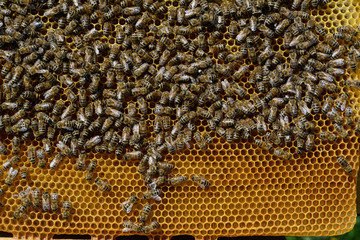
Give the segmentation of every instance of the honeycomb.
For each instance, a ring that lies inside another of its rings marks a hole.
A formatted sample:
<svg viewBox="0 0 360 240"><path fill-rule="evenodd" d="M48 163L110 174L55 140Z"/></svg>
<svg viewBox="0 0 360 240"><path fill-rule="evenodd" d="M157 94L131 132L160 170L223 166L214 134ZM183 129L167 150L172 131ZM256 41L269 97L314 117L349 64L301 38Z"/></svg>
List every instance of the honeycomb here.
<svg viewBox="0 0 360 240"><path fill-rule="evenodd" d="M356 170L359 166L358 156L359 140L354 131L349 130L350 137L332 144L316 141L316 149L301 156L295 154L292 160L284 161L257 147L254 143L242 140L230 144L212 132L213 141L206 150L197 150L192 142L191 147L178 154L165 156L166 160L175 164L173 175L186 175L199 174L212 181L212 186L203 191L189 181L179 186L163 188L162 202L153 205L153 212L150 218L159 222L162 228L151 234L153 238L160 239L183 234L191 235L198 239L214 239L218 236L283 235L303 235L314 236L337 235L350 231L356 222L356 183L357 171L351 176L345 174L336 160L336 156L344 156ZM21 149L21 159L19 167L28 167L30 176L26 180L18 178L5 194L3 207L0 211L0 231L12 232L16 238L50 238L55 234L69 234L90 235L103 240L126 234L122 232L122 223L129 219L134 220L141 210L141 204L136 204L130 217L120 210L119 204L131 195L147 191L134 163L117 160L115 155L92 152L88 154L88 159L96 159L98 164L96 174L109 181L113 191L104 193L97 190L96 184L88 184L85 179L85 172L75 171L76 158L65 158L56 171L48 168L32 168L26 154L26 146ZM13 220L12 214L20 204L20 200L13 197L13 193L23 191L28 186L58 192L61 200L69 200L73 203L72 214L69 221L63 221L58 213L35 211L29 211L27 219ZM356 26L360 24L360 1L332 0L325 9L310 11L317 21L323 23L328 32L333 33L337 27L344 25ZM335 132L334 127L324 114L311 117L321 130ZM56 24L41 11L32 12L42 19L47 29L58 28ZM359 116L360 91L349 92L351 103ZM198 132L210 131L205 122L199 121L197 125ZM359 68L355 73L348 71L343 78L359 79ZM72 38L67 36L66 43L76 52L76 47ZM285 147L292 153L296 153L296 147L293 142ZM226 41L234 53L238 50L233 41ZM101 39L110 43L115 43L113 31L110 37ZM8 147L11 152L11 140L0 138ZM11 155L0 157L1 166ZM42 145L36 141L26 143L35 147ZM249 94L253 93L253 87L244 85ZM177 5L177 2L166 1L166 6ZM115 26L123 23L124 19L118 19ZM94 23L93 28L101 29L101 25ZM278 40L278 49L282 50L282 42ZM153 121L154 115L150 114L147 121ZM229 34L225 32L223 37L227 39ZM67 99L61 93L58 98ZM251 70L255 67L247 62Z"/></svg>

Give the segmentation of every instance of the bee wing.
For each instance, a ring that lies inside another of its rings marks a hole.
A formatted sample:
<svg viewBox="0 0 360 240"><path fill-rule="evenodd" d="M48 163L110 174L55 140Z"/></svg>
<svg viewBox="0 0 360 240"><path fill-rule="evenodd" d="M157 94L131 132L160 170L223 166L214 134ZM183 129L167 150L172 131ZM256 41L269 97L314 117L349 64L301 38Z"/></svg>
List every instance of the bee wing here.
<svg viewBox="0 0 360 240"><path fill-rule="evenodd" d="M151 197L156 201L160 201L163 199L158 195L153 196Z"/></svg>
<svg viewBox="0 0 360 240"><path fill-rule="evenodd" d="M305 116L309 114L310 113L310 109L307 107L306 103L302 102L300 102L299 101L298 106L300 110Z"/></svg>
<svg viewBox="0 0 360 240"><path fill-rule="evenodd" d="M266 130L267 132L267 126L265 122L266 121L262 121L262 126L265 132Z"/></svg>
<svg viewBox="0 0 360 240"><path fill-rule="evenodd" d="M130 202L128 201L130 200L127 200L121 203L120 204L121 208L122 207Z"/></svg>
<svg viewBox="0 0 360 240"><path fill-rule="evenodd" d="M43 74L47 72L47 70L43 69L36 71L37 74Z"/></svg>
<svg viewBox="0 0 360 240"><path fill-rule="evenodd" d="M184 144L188 147L186 148L191 148L189 142L184 139Z"/></svg>
<svg viewBox="0 0 360 240"><path fill-rule="evenodd" d="M133 204L129 204L127 208L126 207L126 212L128 215L131 211L133 207Z"/></svg>
<svg viewBox="0 0 360 240"><path fill-rule="evenodd" d="M11 177L15 178L17 176L18 172L18 170L13 170L11 173Z"/></svg>
<svg viewBox="0 0 360 240"><path fill-rule="evenodd" d="M9 171L8 172L8 176L12 174L11 173L14 171L13 167L10 167Z"/></svg>
<svg viewBox="0 0 360 240"><path fill-rule="evenodd" d="M44 198L43 197L42 202L43 210L45 211L49 211L50 210L49 207L49 200Z"/></svg>
<svg viewBox="0 0 360 240"><path fill-rule="evenodd" d="M30 191L32 198L35 198L34 193L35 195L34 190L31 190L31 193Z"/></svg>
<svg viewBox="0 0 360 240"><path fill-rule="evenodd" d="M154 189L156 189L157 186L155 182L153 182L149 184L149 188Z"/></svg>
<svg viewBox="0 0 360 240"><path fill-rule="evenodd" d="M65 144L61 141L60 141L55 145L61 150L59 151L63 151L64 147L65 149Z"/></svg>
<svg viewBox="0 0 360 240"><path fill-rule="evenodd" d="M224 91L228 88L230 87L230 84L229 83L226 79L222 81L221 84L222 87Z"/></svg>
<svg viewBox="0 0 360 240"><path fill-rule="evenodd" d="M346 106L346 102L344 101L341 105L340 109L342 113L344 111Z"/></svg>
<svg viewBox="0 0 360 240"><path fill-rule="evenodd" d="M52 89L51 87L50 89L46 91L43 95L45 99L51 98L50 97L51 95L53 90Z"/></svg>
<svg viewBox="0 0 360 240"><path fill-rule="evenodd" d="M148 162L149 166L156 165L156 160L154 158L150 156Z"/></svg>
<svg viewBox="0 0 360 240"><path fill-rule="evenodd" d="M133 230L130 228L125 228L127 227L123 228L124 229L121 231L125 232L129 232Z"/></svg>
<svg viewBox="0 0 360 240"><path fill-rule="evenodd" d="M196 181L196 184L198 184L200 188L204 190L205 189L205 185L200 183L200 181Z"/></svg>
<svg viewBox="0 0 360 240"><path fill-rule="evenodd" d="M28 186L26 190L24 191L25 193L25 195L29 196L30 194L30 189L32 189Z"/></svg>
<svg viewBox="0 0 360 240"><path fill-rule="evenodd" d="M56 161L57 160L53 159L50 164L50 169L53 169L56 165Z"/></svg>

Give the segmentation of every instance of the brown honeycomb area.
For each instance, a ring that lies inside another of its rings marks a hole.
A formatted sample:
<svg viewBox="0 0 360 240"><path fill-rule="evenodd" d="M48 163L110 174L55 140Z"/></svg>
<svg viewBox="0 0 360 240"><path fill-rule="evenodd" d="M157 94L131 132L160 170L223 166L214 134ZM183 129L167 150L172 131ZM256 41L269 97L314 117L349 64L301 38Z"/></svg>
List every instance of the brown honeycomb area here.
<svg viewBox="0 0 360 240"><path fill-rule="evenodd" d="M359 169L359 140L354 131L349 130L350 138L331 144L318 141L314 150L300 156L295 154L292 160L284 161L259 148L252 142L241 141L230 144L212 133L213 141L205 151L196 149L194 145L181 153L165 156L168 161L175 164L174 175L185 175L200 174L212 181L212 186L204 191L189 181L178 187L163 187L162 202L153 204L152 220L157 220L162 227L151 235L157 239L165 239L172 236L185 234L193 236L197 239L212 239L219 236L270 235L301 235L320 236L341 234L352 230L356 220L356 180L357 172L352 176L346 175L337 162L336 156L344 156L355 169ZM19 238L26 237L44 238L59 234L87 234L95 237L109 239L116 236L125 235L122 231L122 223L126 220L135 221L144 202L135 206L130 216L121 211L120 204L131 195L143 193L146 189L134 163L126 163L114 155L106 155L93 152L88 155L88 159L97 159L98 166L96 170L97 175L108 180L112 187L112 191L107 193L100 192L94 184L89 184L85 179L85 172L75 171L75 158L65 158L56 170L33 168L27 158L26 147L22 147L19 168L26 166L29 170L28 180L17 179L4 196L4 207L0 209L0 230L12 233ZM12 196L28 187L58 192L61 200L69 200L73 203L72 214L68 221L63 221L59 212L28 211L28 219L13 220L12 215L21 202ZM315 20L322 22L329 32L334 32L336 28L342 25L360 26L360 1L338 0L329 2L327 9L311 10ZM335 132L334 128L325 115L314 115L313 120L317 122L318 130ZM360 92L350 92L351 102L359 116ZM38 13L47 28L57 28L57 23ZM205 121L199 121L198 131L210 131ZM355 73L347 72L344 78L359 79L359 69ZM233 41L224 39L234 52L238 50ZM296 153L296 146L292 143L285 147L292 153ZM72 49L76 51L72 38L68 37L67 42ZM114 33L110 36L101 40L114 43ZM244 85L250 95L254 90L244 81ZM0 166L11 156L0 156ZM26 145L42 146L37 141L31 142L27 141ZM11 148L10 139L3 139L10 152ZM114 26L122 23L125 19L118 19ZM94 24L95 29L101 29L101 25ZM153 120L155 115L149 115L148 120ZM167 1L167 7L173 2ZM225 38L229 33L223 33Z"/></svg>

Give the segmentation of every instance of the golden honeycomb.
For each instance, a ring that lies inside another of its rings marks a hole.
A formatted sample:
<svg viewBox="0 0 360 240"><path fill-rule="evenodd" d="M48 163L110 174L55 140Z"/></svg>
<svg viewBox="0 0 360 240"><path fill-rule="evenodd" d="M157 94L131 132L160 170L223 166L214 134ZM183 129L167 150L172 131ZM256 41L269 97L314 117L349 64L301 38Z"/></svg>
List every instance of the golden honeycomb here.
<svg viewBox="0 0 360 240"><path fill-rule="evenodd" d="M199 150L191 143L191 148L174 155L166 155L166 160L176 165L172 174L190 175L199 173L212 181L212 186L203 191L188 180L183 185L172 187L163 187L162 201L153 205L152 218L160 223L161 229L153 233L152 238L163 239L177 235L191 235L198 239L211 239L220 236L279 235L299 235L320 236L341 234L352 230L356 219L356 183L359 149L358 138L353 130L348 129L351 137L332 144L316 141L316 149L301 156L295 154L292 160L284 161L257 147L254 143L243 140L230 144L212 132L213 141L206 150ZM132 194L138 194L146 190L135 163L122 161L113 154L106 155L94 152L88 154L88 159L96 159L98 164L96 174L108 180L112 188L112 192L99 192L95 184L89 184L85 179L85 173L74 169L76 158L65 158L56 170L32 168L26 154L26 147L22 146L19 168L25 166L29 168L29 176L27 180L17 178L14 184L6 192L0 214L0 230L12 233L19 238L50 238L55 234L70 234L89 235L99 238L111 239L113 237L126 234L122 232L122 224L126 219L134 220L141 209L141 204L135 205L133 213L127 216L118 205ZM58 192L61 200L70 200L73 204L72 214L69 221L64 221L59 213L36 211L29 211L27 219L13 220L12 215L21 202L12 196L28 187ZM315 20L323 23L328 32L332 32L341 25L356 26L360 24L360 1L332 0L326 9L311 10ZM325 115L315 115L312 119L317 122L318 130L336 131ZM337 156L345 156L355 170L355 175L347 176L336 160ZM46 29L57 28L57 24L44 15L43 10L36 13L45 24ZM352 104L359 116L360 92L349 92ZM197 121L197 131L210 131L205 122ZM347 72L344 78L359 79L359 69L355 73ZM71 37L67 37L66 42L76 52L76 48ZM296 146L292 143L285 147L294 154ZM26 141L26 146L32 145L37 148L42 143ZM113 33L108 38L103 37L102 41L115 42ZM238 51L233 41L226 41L233 51ZM243 84L250 95L255 90L248 84ZM11 140L1 138L11 152ZM12 155L0 156L1 165ZM124 22L121 18L114 22L115 26ZM147 121L153 121L154 115L150 114ZM166 1L167 7L177 2ZM101 29L101 24L94 24L94 28ZM67 99L62 93L58 98ZM159 24L160 20L154 20L154 24ZM277 49L282 50L280 41ZM222 35L227 39L227 32ZM250 65L251 70L255 67Z"/></svg>

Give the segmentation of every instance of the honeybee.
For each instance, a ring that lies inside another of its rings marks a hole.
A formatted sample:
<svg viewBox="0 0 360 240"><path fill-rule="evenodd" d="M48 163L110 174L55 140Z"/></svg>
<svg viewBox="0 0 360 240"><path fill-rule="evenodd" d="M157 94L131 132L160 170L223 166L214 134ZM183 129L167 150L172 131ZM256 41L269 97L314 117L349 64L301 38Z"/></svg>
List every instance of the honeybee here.
<svg viewBox="0 0 360 240"><path fill-rule="evenodd" d="M141 232L142 228L139 224L131 222L132 221L126 221L123 223L123 227L124 227L122 231L125 232L130 232L132 231L137 232Z"/></svg>
<svg viewBox="0 0 360 240"><path fill-rule="evenodd" d="M13 157L5 162L4 161L3 168L4 171L15 165L19 162L20 158L17 156L13 156Z"/></svg>
<svg viewBox="0 0 360 240"><path fill-rule="evenodd" d="M240 80L245 74L249 69L250 68L246 65L241 67L240 66L239 70L238 70L233 74L233 78L236 80Z"/></svg>
<svg viewBox="0 0 360 240"><path fill-rule="evenodd" d="M62 208L62 216L64 220L67 220L68 219L70 215L70 211L72 206L71 202L67 200L67 201L64 202Z"/></svg>
<svg viewBox="0 0 360 240"><path fill-rule="evenodd" d="M51 142L49 138L44 138L42 141L43 147L45 152L49 155L51 155L52 151Z"/></svg>
<svg viewBox="0 0 360 240"><path fill-rule="evenodd" d="M356 88L360 88L360 81L358 80L345 80L344 83L345 86L355 87Z"/></svg>
<svg viewBox="0 0 360 240"><path fill-rule="evenodd" d="M161 132L162 124L162 120L161 116L157 115L156 114L154 121L154 132L157 134Z"/></svg>
<svg viewBox="0 0 360 240"><path fill-rule="evenodd" d="M278 108L275 106L271 106L270 109L268 117L268 121L269 123L273 123L276 120ZM297 115L297 112L296 113Z"/></svg>
<svg viewBox="0 0 360 240"><path fill-rule="evenodd" d="M191 180L195 182L197 184L203 189L205 189L205 187L209 187L211 184L211 182L207 180L203 177L198 175L192 175L191 178Z"/></svg>
<svg viewBox="0 0 360 240"><path fill-rule="evenodd" d="M187 180L188 180L188 177L186 176L176 176L174 177L173 177L169 179L167 180L169 181L167 181L169 185L177 185L181 184Z"/></svg>
<svg viewBox="0 0 360 240"><path fill-rule="evenodd" d="M123 211L127 213L128 214L130 213L132 209L134 204L137 202L138 198L136 195L133 195L131 196L125 201L120 204L120 206L122 206Z"/></svg>
<svg viewBox="0 0 360 240"><path fill-rule="evenodd" d="M147 164L148 164L149 157L148 155L144 155L144 156L139 163L138 167L138 171L140 174L144 174L147 168Z"/></svg>
<svg viewBox="0 0 360 240"><path fill-rule="evenodd" d="M18 136L14 136L12 140L12 154L14 155L18 155L20 150L20 138Z"/></svg>
<svg viewBox="0 0 360 240"><path fill-rule="evenodd" d="M92 29L86 33L83 37L83 41L88 42L92 40L93 39L98 36L99 32L94 28Z"/></svg>
<svg viewBox="0 0 360 240"><path fill-rule="evenodd" d="M46 164L45 154L43 150L40 147L37 151L36 149L36 156L38 160L38 166L42 168L44 168Z"/></svg>
<svg viewBox="0 0 360 240"><path fill-rule="evenodd" d="M185 124L189 122L190 121L191 121L196 118L197 115L195 111L190 111L192 112L188 112L183 115L179 120L179 121L181 124Z"/></svg>
<svg viewBox="0 0 360 240"><path fill-rule="evenodd" d="M251 32L250 28L243 28L236 36L235 38L238 44L239 44L245 41L247 37ZM270 29L263 25L259 27L259 30L262 31L267 31L265 30L271 31ZM264 35L266 35L265 32Z"/></svg>
<svg viewBox="0 0 360 240"><path fill-rule="evenodd" d="M229 26L228 29L231 38L235 39L238 34L238 23L235 21L231 21Z"/></svg>
<svg viewBox="0 0 360 240"><path fill-rule="evenodd" d="M73 156L77 156L78 154L78 139L74 138L72 138L70 143L71 155Z"/></svg>
<svg viewBox="0 0 360 240"><path fill-rule="evenodd" d="M13 217L14 219L23 218L21 217L25 218L28 216L25 213L27 209L27 206L23 205L22 205L14 212Z"/></svg>
<svg viewBox="0 0 360 240"><path fill-rule="evenodd" d="M305 102L306 101L300 100L302 101L298 101L297 104L298 104L298 108L301 112L303 115L308 116L309 116L310 112L310 110Z"/></svg>
<svg viewBox="0 0 360 240"><path fill-rule="evenodd" d="M305 144L305 140L298 136L296 136L297 152L299 154L301 154L303 151Z"/></svg>
<svg viewBox="0 0 360 240"><path fill-rule="evenodd" d="M59 153L57 154L56 154L52 161L50 163L50 169L53 170L59 165L62 160L64 156L63 154Z"/></svg>
<svg viewBox="0 0 360 240"><path fill-rule="evenodd" d="M285 160L290 160L292 157L290 153L286 151L281 148L277 148L275 149L274 150L274 155Z"/></svg>
<svg viewBox="0 0 360 240"><path fill-rule="evenodd" d="M326 54L332 54L333 51L332 50L328 45L322 43L318 43L316 47L318 51L319 51Z"/></svg>
<svg viewBox="0 0 360 240"><path fill-rule="evenodd" d="M42 206L43 210L47 212L50 211L51 206L50 201L50 194L46 191L44 191L42 195Z"/></svg>
<svg viewBox="0 0 360 240"><path fill-rule="evenodd" d="M344 58L346 58L347 68L348 66L351 70L356 71L357 67L357 60L356 60L354 55L351 55L349 52L349 55ZM345 82L347 81L346 79ZM352 81L351 79L350 81Z"/></svg>
<svg viewBox="0 0 360 240"><path fill-rule="evenodd" d="M329 112L331 109L334 103L334 100L332 96L327 96L329 97L326 97L324 102L323 103L322 108L322 112L325 113Z"/></svg>
<svg viewBox="0 0 360 240"><path fill-rule="evenodd" d="M335 124L336 123L340 125L343 125L344 121L343 117L337 112L339 111L335 111L337 110L333 108L331 111L327 112L327 115L331 121L332 120Z"/></svg>
<svg viewBox="0 0 360 240"><path fill-rule="evenodd" d="M61 88L60 87L59 85L56 85L52 87L43 94L45 100L49 100L48 101L53 99L59 92Z"/></svg>
<svg viewBox="0 0 360 240"><path fill-rule="evenodd" d="M37 188L31 191L33 201L33 205L35 208L39 208L41 204L41 192L39 188Z"/></svg>
<svg viewBox="0 0 360 240"><path fill-rule="evenodd" d="M6 110L14 111L15 110L19 107L18 106L16 103L8 102L3 102L1 105L1 109L5 111Z"/></svg>
<svg viewBox="0 0 360 240"><path fill-rule="evenodd" d="M13 167L9 167L11 168L9 169L7 177L5 179L5 183L7 186L11 186L18 173L18 170L14 170Z"/></svg>
<svg viewBox="0 0 360 240"><path fill-rule="evenodd" d="M342 93L336 100L335 98L334 104L335 108L339 111L344 111L346 106L346 102L348 98L349 97L347 93Z"/></svg>
<svg viewBox="0 0 360 240"><path fill-rule="evenodd" d="M93 162L92 160L88 166L86 173L85 179L88 181L91 181L93 177L93 174L97 164L96 163L95 159Z"/></svg>
<svg viewBox="0 0 360 240"><path fill-rule="evenodd" d="M27 151L28 157L29 160L31 164L35 164L36 163L36 159L35 150L34 146L29 146Z"/></svg>
<svg viewBox="0 0 360 240"><path fill-rule="evenodd" d="M325 38L326 43L328 43L331 47L335 48L338 48L339 46L339 44L337 40L331 35L327 35Z"/></svg>
<svg viewBox="0 0 360 240"><path fill-rule="evenodd" d="M281 145L281 139L273 132L266 132L265 135L266 140L270 141L276 145Z"/></svg>
<svg viewBox="0 0 360 240"><path fill-rule="evenodd" d="M291 23L289 19L286 18L284 19L279 23L278 24L275 28L275 34L279 35L280 34L284 32L290 24ZM273 38L269 36L267 36L270 38ZM271 36L273 36L272 34Z"/></svg>
<svg viewBox="0 0 360 240"><path fill-rule="evenodd" d="M350 164L345 158L339 156L338 155L337 160L340 165L344 170L347 174L351 174L353 169L352 170L352 166Z"/></svg>
<svg viewBox="0 0 360 240"><path fill-rule="evenodd" d="M12 62L8 61L6 61L3 65L1 72L1 76L4 77L10 72L13 66Z"/></svg>
<svg viewBox="0 0 360 240"><path fill-rule="evenodd" d="M257 28L266 36L264 37L269 37L267 38L273 39L274 35L275 35L274 31L269 28L263 24L262 24ZM278 31L280 31L283 29L279 28Z"/></svg>
<svg viewBox="0 0 360 240"><path fill-rule="evenodd" d="M346 51L348 49L344 46L346 45L340 45L338 48L333 51L332 50L331 58L332 60L340 58Z"/></svg>
<svg viewBox="0 0 360 240"><path fill-rule="evenodd" d="M152 180L150 184L148 184L148 187L152 189L156 189L157 187L158 186L159 186L165 183L166 177L164 176L160 176L157 178Z"/></svg>
<svg viewBox="0 0 360 240"><path fill-rule="evenodd" d="M82 150L80 153L78 158L77 159L77 169L79 170L83 170L85 165L86 159L86 154L85 150Z"/></svg>
<svg viewBox="0 0 360 240"><path fill-rule="evenodd" d="M28 187L25 191L21 191L19 194L19 198L21 199L23 207L24 206L29 207L31 205L31 201L29 196L30 192L30 187Z"/></svg>
<svg viewBox="0 0 360 240"><path fill-rule="evenodd" d="M20 110L11 116L10 119L11 124L13 124L19 121L23 118L25 117L26 113L23 109L20 109Z"/></svg>
<svg viewBox="0 0 360 240"><path fill-rule="evenodd" d="M199 132L195 132L197 133L194 133L194 138L199 148L203 150L206 150L206 143L205 141Z"/></svg>
<svg viewBox="0 0 360 240"><path fill-rule="evenodd" d="M133 152L129 152L124 155L124 160L137 160L143 157L143 153L140 151L131 151Z"/></svg>
<svg viewBox="0 0 360 240"><path fill-rule="evenodd" d="M340 125L336 123L334 123L334 126L337 133L340 137L345 139L348 138L349 134L348 133L344 127L345 126Z"/></svg>
<svg viewBox="0 0 360 240"><path fill-rule="evenodd" d="M55 212L57 211L59 206L58 205L58 194L56 192L52 192L54 193L51 193L51 209L54 213Z"/></svg>
<svg viewBox="0 0 360 240"><path fill-rule="evenodd" d="M315 144L315 135L313 134L308 134L306 139L305 146L305 150L308 151L312 150Z"/></svg>
<svg viewBox="0 0 360 240"><path fill-rule="evenodd" d="M336 142L338 138L337 137L336 135L330 132L320 132L318 135L319 138L325 141L332 142Z"/></svg>
<svg viewBox="0 0 360 240"><path fill-rule="evenodd" d="M71 156L71 151L70 147L67 146L64 142L60 141L56 144L56 145L60 151L62 155L67 156Z"/></svg>
<svg viewBox="0 0 360 240"><path fill-rule="evenodd" d="M349 106L345 108L345 112L344 115L346 119L346 123L351 126L354 125L354 121L353 119L354 115L352 107Z"/></svg>
<svg viewBox="0 0 360 240"><path fill-rule="evenodd" d="M95 181L95 183L101 191L110 191L111 189L111 188L107 181L105 181L99 178L96 178Z"/></svg>
<svg viewBox="0 0 360 240"><path fill-rule="evenodd" d="M101 140L100 136L95 136L93 137L86 142L84 146L87 149L89 149L94 147L100 143L101 141Z"/></svg>
<svg viewBox="0 0 360 240"><path fill-rule="evenodd" d="M26 167L22 167L21 169L20 167L20 176L22 179L26 179L28 175L28 169Z"/></svg>
<svg viewBox="0 0 360 240"><path fill-rule="evenodd" d="M254 143L262 149L266 150L268 151L272 149L273 145L272 143L268 141L264 141L258 138L257 137L254 141Z"/></svg>
<svg viewBox="0 0 360 240"><path fill-rule="evenodd" d="M129 143L130 138L131 130L128 126L126 126L123 128L122 137L122 142L124 146L128 145Z"/></svg>
<svg viewBox="0 0 360 240"><path fill-rule="evenodd" d="M151 189L147 191L142 195L143 199L149 199L153 198L154 199L157 201L161 201L161 197L159 196L162 192L161 189Z"/></svg>
<svg viewBox="0 0 360 240"><path fill-rule="evenodd" d="M64 101L60 100L58 100L53 107L52 114L56 116L59 116L62 112L62 111L65 106L65 105Z"/></svg>
<svg viewBox="0 0 360 240"><path fill-rule="evenodd" d="M317 33L322 36L325 36L326 34L325 28L320 24L316 23L315 25L315 29L316 33Z"/></svg>
<svg viewBox="0 0 360 240"><path fill-rule="evenodd" d="M172 164L165 162L158 162L157 165L159 173L159 175L165 175L166 173L166 172L170 171L174 168L174 164Z"/></svg>
<svg viewBox="0 0 360 240"><path fill-rule="evenodd" d="M170 154L174 154L174 153L176 149L175 142L172 140L171 135L167 134L165 137L165 142L167 149Z"/></svg>
<svg viewBox="0 0 360 240"><path fill-rule="evenodd" d="M139 220L140 223L145 223L149 216L151 211L151 204L146 204L140 213Z"/></svg>
<svg viewBox="0 0 360 240"><path fill-rule="evenodd" d="M141 231L146 234L154 231L159 227L159 223L156 221L154 221L149 224L142 227Z"/></svg>

